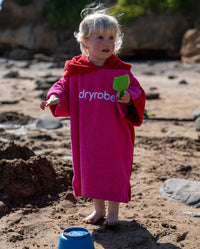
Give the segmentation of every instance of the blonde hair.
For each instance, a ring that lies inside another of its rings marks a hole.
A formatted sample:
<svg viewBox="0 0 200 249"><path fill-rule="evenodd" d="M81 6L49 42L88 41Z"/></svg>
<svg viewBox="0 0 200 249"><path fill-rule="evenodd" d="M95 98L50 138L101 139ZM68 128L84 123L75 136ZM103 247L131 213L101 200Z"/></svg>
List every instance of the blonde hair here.
<svg viewBox="0 0 200 249"><path fill-rule="evenodd" d="M106 13L107 9L96 10L96 8L92 9L92 13L88 13L91 12L91 9L84 9L81 13L83 17L83 19L79 26L79 28L78 32L75 32L74 35L79 43L80 43L80 48L81 52L87 56L88 56L88 52L86 48L82 45L82 41L84 44L84 39L86 39L90 37L94 32L98 32L100 34L110 33L114 36L115 44L115 48L114 52L116 55L119 51L121 47L122 43L123 34L120 29L120 26L117 19L113 16L110 15Z"/></svg>

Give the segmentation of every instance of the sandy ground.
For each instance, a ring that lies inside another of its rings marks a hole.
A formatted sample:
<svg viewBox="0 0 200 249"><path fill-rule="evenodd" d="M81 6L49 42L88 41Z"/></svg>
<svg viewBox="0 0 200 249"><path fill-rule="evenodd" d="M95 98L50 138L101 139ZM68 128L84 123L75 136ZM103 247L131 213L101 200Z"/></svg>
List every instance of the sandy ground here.
<svg viewBox="0 0 200 249"><path fill-rule="evenodd" d="M62 128L55 130L38 129L33 126L23 126L19 124L24 118L21 114L27 115L31 124L44 113L39 107L41 91L36 90L35 82L37 78L47 76L62 76L64 69L52 67L54 63L15 61L0 59L0 100L17 100L16 104L0 104L1 123L0 132L1 153L11 140L20 146L25 146L35 153L35 157L44 156L51 162L57 175L56 181L62 185L55 193L40 193L36 190L35 197L20 199L18 193L22 190L10 188L12 199L3 196L6 184L2 185L2 177L0 184L0 200L7 204L5 210L0 219L0 249L19 248L23 249L42 248L57 248L61 232L68 227L78 226L87 228L93 236L95 249L123 249L127 248L146 249L163 248L168 249L173 248L200 249L200 238L199 234L200 228L199 218L185 215L185 211L199 212L199 209L161 198L158 190L165 180L171 178L180 178L200 181L200 144L199 135L195 130L195 125L193 121L193 112L200 104L199 100L200 88L199 82L200 74L200 64L190 65L173 61L133 62L133 72L147 92L159 93L159 99L146 101L146 110L150 118L145 118L142 126L136 128L136 134L133 169L131 180L132 198L128 204L121 204L119 216L120 221L118 226L111 228L103 227L103 220L94 225L84 224L81 220L92 211L93 205L91 200L84 198L74 198L72 194L71 181L72 176L70 131L69 120L64 120ZM0 159L0 166L11 163L16 167L23 159L15 158ZM15 113L19 119L18 126L12 127L17 118L6 123L1 119L9 113ZM11 71L16 71L20 74L15 78L5 78L4 76ZM34 161L30 156L29 163ZM11 128L4 124L12 124ZM64 183L64 177L69 179ZM23 178L23 171L19 176ZM45 114L51 114L47 110Z"/></svg>

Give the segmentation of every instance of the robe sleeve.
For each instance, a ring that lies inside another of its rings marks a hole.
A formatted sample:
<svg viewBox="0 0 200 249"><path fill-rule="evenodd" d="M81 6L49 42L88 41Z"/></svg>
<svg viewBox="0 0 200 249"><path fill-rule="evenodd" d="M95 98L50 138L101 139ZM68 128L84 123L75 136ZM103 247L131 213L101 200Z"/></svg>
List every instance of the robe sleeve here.
<svg viewBox="0 0 200 249"><path fill-rule="evenodd" d="M52 113L55 117L63 117L70 116L70 107L69 102L70 104L69 95L69 77L62 77L58 82L54 83L54 84L49 90L47 94L47 101L52 94L56 94L59 97L60 101L60 105L51 106L50 109Z"/></svg>
<svg viewBox="0 0 200 249"><path fill-rule="evenodd" d="M130 84L127 90L129 93L131 97L132 103L131 105L121 104L117 102L117 107L121 118L126 120L131 126L139 126L141 125L143 121L143 117L145 105L145 93L138 81L130 72L129 74L130 80Z"/></svg>

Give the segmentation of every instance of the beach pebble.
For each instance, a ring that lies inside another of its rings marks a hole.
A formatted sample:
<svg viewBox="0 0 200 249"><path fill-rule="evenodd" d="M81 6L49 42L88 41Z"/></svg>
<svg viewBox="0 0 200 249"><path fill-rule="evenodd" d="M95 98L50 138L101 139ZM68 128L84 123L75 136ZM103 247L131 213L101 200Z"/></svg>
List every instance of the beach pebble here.
<svg viewBox="0 0 200 249"><path fill-rule="evenodd" d="M19 72L17 71L11 71L9 72L2 77L4 78L15 78L19 77Z"/></svg>
<svg viewBox="0 0 200 249"><path fill-rule="evenodd" d="M58 76L49 76L51 77L41 78L37 78L35 82L36 88L34 89L39 90L47 90L56 82L61 78Z"/></svg>
<svg viewBox="0 0 200 249"><path fill-rule="evenodd" d="M193 113L194 118L200 117L200 106L194 110Z"/></svg>
<svg viewBox="0 0 200 249"><path fill-rule="evenodd" d="M179 76L173 75L168 75L168 79L174 79L178 77Z"/></svg>
<svg viewBox="0 0 200 249"><path fill-rule="evenodd" d="M195 121L195 127L196 131L200 131L200 115Z"/></svg>
<svg viewBox="0 0 200 249"><path fill-rule="evenodd" d="M161 196L167 199L179 202L188 205L196 207L200 207L200 181L193 181L182 179L173 178L166 180L162 186L160 188L160 192Z"/></svg>
<svg viewBox="0 0 200 249"><path fill-rule="evenodd" d="M182 85L187 85L189 83L187 81L183 80L179 81L179 84Z"/></svg>
<svg viewBox="0 0 200 249"><path fill-rule="evenodd" d="M10 105L19 103L19 101L17 100L4 100L0 101L1 104L6 105Z"/></svg>
<svg viewBox="0 0 200 249"><path fill-rule="evenodd" d="M42 115L37 119L36 126L37 128L48 129L57 129L62 127L62 124L60 120L50 115Z"/></svg>
<svg viewBox="0 0 200 249"><path fill-rule="evenodd" d="M184 212L183 213L183 214L193 217L199 217L200 219L200 213L188 211Z"/></svg>
<svg viewBox="0 0 200 249"><path fill-rule="evenodd" d="M159 99L159 93L151 91L150 92L146 92L146 99L151 100L155 99L153 100L158 99Z"/></svg>

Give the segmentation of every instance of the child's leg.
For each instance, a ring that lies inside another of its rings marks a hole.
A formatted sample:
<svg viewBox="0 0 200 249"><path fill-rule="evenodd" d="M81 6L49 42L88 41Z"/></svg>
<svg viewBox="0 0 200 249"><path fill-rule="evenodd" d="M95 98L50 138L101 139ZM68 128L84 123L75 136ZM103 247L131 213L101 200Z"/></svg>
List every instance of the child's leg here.
<svg viewBox="0 0 200 249"><path fill-rule="evenodd" d="M108 214L104 223L104 225L113 226L117 225L118 223L118 218L119 206L119 202L117 202L109 201L108 206Z"/></svg>
<svg viewBox="0 0 200 249"><path fill-rule="evenodd" d="M99 220L105 216L105 201L103 200L97 199L93 199L94 205L94 210L89 216L82 220L84 221L82 222L94 224L95 223Z"/></svg>

